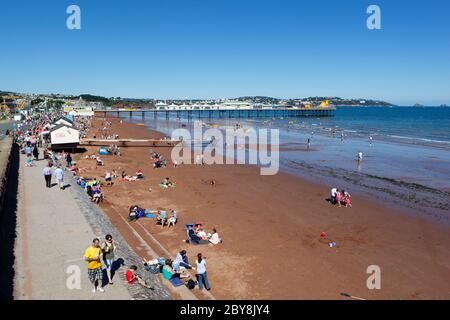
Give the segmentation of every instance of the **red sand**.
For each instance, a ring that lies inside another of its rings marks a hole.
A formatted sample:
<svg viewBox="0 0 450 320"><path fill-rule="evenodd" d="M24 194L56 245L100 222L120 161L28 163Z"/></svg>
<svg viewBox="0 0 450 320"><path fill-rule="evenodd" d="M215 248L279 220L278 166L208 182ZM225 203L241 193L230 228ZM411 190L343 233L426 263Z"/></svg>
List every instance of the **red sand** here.
<svg viewBox="0 0 450 320"><path fill-rule="evenodd" d="M159 254L165 255L164 250L154 243L153 237L173 255L185 248L192 263L197 252L202 252L208 262L208 275L212 288L211 293L218 299L344 299L339 293L344 292L369 299L450 299L450 234L448 229L401 213L365 199L352 197L353 208L338 208L325 201L329 194L329 187L311 183L283 172L273 176L260 176L258 167L241 165L223 165L203 166L187 165L157 169L152 169L148 147L122 148L122 156L102 156L106 167L96 167L94 160L79 159L78 166L86 169L81 175L101 177L107 169L125 170L130 175L143 168L145 177L143 181L127 182L116 179L113 187L104 187L106 198L102 207L129 244L139 253L145 256L138 234ZM168 230L155 225L154 219L144 219L132 223L134 232L120 216L127 217L129 208L133 203L149 209L176 208L180 217L176 228ZM215 226L226 242L217 246L193 246L182 242L186 237L183 224L198 220L204 221L209 232ZM113 123L111 133L118 133L121 138L154 138L162 135L149 131L145 127L108 118ZM381 290L369 290L366 286L368 265L378 265L381 269ZM331 248L319 240L323 230L337 243L337 248ZM177 184L175 189L159 189L158 184L167 176ZM95 133L100 137L101 120L95 120L89 138ZM170 148L153 148L169 159ZM98 147L89 147L88 155L98 151ZM205 182L212 179L217 180L214 187Z"/></svg>

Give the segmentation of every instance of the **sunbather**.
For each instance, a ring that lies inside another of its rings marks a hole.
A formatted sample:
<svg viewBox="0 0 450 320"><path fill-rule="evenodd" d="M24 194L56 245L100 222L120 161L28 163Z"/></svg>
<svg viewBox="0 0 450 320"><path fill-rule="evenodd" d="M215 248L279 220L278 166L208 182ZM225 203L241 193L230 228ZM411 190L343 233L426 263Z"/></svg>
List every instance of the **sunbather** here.
<svg viewBox="0 0 450 320"><path fill-rule="evenodd" d="M133 205L135 206L131 206L129 210L129 215L128 219L129 221L133 221L143 217L145 216L145 209L142 208L137 205Z"/></svg>
<svg viewBox="0 0 450 320"><path fill-rule="evenodd" d="M201 227L197 227L199 228L196 228L195 232L198 237L203 240L208 239L208 236L204 229Z"/></svg>
<svg viewBox="0 0 450 320"><path fill-rule="evenodd" d="M168 222L167 213L165 210L158 210L157 223L161 223L162 227L163 229L165 225Z"/></svg>
<svg viewBox="0 0 450 320"><path fill-rule="evenodd" d="M91 190L92 194L92 201L98 203L102 201L103 201L104 197L102 191L101 191L99 186L98 185L94 185Z"/></svg>
<svg viewBox="0 0 450 320"><path fill-rule="evenodd" d="M195 268L190 265L188 259L186 250L183 250L178 253L172 265L175 271L182 270L183 268L187 269L191 269L195 270Z"/></svg>
<svg viewBox="0 0 450 320"><path fill-rule="evenodd" d="M169 177L167 177L161 182L161 186L165 188L173 187L175 185L170 181Z"/></svg>
<svg viewBox="0 0 450 320"><path fill-rule="evenodd" d="M144 177L142 169L139 169L136 173L137 180L138 179L143 179Z"/></svg>
<svg viewBox="0 0 450 320"><path fill-rule="evenodd" d="M170 215L168 221L167 219L168 223L168 227L170 228L171 224L174 228L177 221L177 214L175 210L170 210Z"/></svg>
<svg viewBox="0 0 450 320"><path fill-rule="evenodd" d="M134 181L138 180L138 178L135 174L135 176L130 176L126 175L123 179L126 181Z"/></svg>
<svg viewBox="0 0 450 320"><path fill-rule="evenodd" d="M158 159L155 161L154 160L153 166L154 168L158 168L162 167L162 161Z"/></svg>
<svg viewBox="0 0 450 320"><path fill-rule="evenodd" d="M185 269L183 270L175 271L172 267L172 261L171 259L167 259L163 268L163 276L166 280L170 280L176 278L189 278L190 276L189 272Z"/></svg>
<svg viewBox="0 0 450 320"><path fill-rule="evenodd" d="M105 180L107 185L112 185L112 177L110 172L108 171L106 171L105 174Z"/></svg>
<svg viewBox="0 0 450 320"><path fill-rule="evenodd" d="M216 228L213 228L213 232L211 236L208 240L211 244L216 245L223 242L223 241L219 236L218 232L217 232Z"/></svg>
<svg viewBox="0 0 450 320"><path fill-rule="evenodd" d="M200 239L202 238L198 237L193 228L188 228L187 231L188 238L185 242L191 243L196 245L199 244L205 244L209 243L209 241L205 239Z"/></svg>

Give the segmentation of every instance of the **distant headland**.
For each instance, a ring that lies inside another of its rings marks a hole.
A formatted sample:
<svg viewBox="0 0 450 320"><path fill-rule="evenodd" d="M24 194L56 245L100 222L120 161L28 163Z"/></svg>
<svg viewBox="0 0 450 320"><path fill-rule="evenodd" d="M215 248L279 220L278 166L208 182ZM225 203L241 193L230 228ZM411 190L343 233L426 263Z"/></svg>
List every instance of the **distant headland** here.
<svg viewBox="0 0 450 320"><path fill-rule="evenodd" d="M278 98L263 96L245 96L225 99L221 98L213 99L169 99L108 97L89 94L72 95L51 93L47 94L19 93L8 91L0 91L0 103L7 104L13 104L18 99L27 99L32 105L36 105L44 101L50 101L57 105L64 104L64 101L81 99L87 102L91 102L98 103L107 107L126 107L130 106L141 107L153 107L158 103L163 102L169 104L190 104L194 103L207 104L214 104L226 101L231 102L244 102L259 105L296 106L313 105L319 105L322 101L326 101L335 106L353 106L357 107L366 106L378 106L383 107L396 105L385 101L361 98L349 98L318 96L314 97L294 98Z"/></svg>

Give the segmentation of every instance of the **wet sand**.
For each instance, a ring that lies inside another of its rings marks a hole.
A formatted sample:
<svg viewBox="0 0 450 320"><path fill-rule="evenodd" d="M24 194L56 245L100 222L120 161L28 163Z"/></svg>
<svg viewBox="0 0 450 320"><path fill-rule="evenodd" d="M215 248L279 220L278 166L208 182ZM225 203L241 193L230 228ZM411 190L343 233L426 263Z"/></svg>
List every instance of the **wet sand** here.
<svg viewBox="0 0 450 320"><path fill-rule="evenodd" d="M339 208L331 205L325 200L329 195L330 186L316 184L286 173L280 173L275 176L260 176L258 167L241 165L218 165L206 166L186 165L156 169L152 168L148 147L121 148L123 156L102 156L106 167L96 167L95 160L79 159L78 166L84 170L80 175L101 177L107 169L132 175L139 169L143 169L145 180L128 182L117 179L112 187L104 187L105 201L101 206L130 245L145 256L145 251L140 246L140 237L163 256L167 251L173 255L185 248L192 263L197 252L202 252L208 262L208 275L214 297L221 299L344 299L339 293L345 292L368 299L450 299L450 235L448 228L405 214L358 196L352 198L353 208ZM154 219L144 219L131 223L132 230L124 219L128 214L128 209L133 203L148 209L177 208L179 222L175 229L166 230L156 225ZM183 224L202 220L209 232L215 226L226 242L217 246L195 246L181 242L186 236ZM148 131L145 127L109 118L113 124L111 133L117 133L122 138L160 138L160 133ZM368 290L366 284L369 275L365 272L370 265L378 265L381 269L381 290ZM323 230L337 243L337 248L331 248L319 239ZM177 184L174 189L161 189L157 186L167 176ZM101 120L95 120L89 138L95 133L100 137ZM153 148L169 160L170 148ZM98 151L98 147L88 147L87 155ZM217 183L213 186L207 183L212 179Z"/></svg>

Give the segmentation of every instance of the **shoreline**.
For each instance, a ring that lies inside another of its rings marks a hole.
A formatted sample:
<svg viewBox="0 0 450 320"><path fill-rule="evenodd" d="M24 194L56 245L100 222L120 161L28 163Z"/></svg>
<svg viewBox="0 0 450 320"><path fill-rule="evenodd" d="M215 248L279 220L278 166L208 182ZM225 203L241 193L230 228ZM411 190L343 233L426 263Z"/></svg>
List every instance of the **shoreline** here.
<svg viewBox="0 0 450 320"><path fill-rule="evenodd" d="M441 158L436 158L426 152L414 163L404 158L400 159L394 155L396 146L379 141L373 148L359 139L347 139L343 145L340 141L336 143L336 139L319 134L313 140L312 146L308 151L304 133L293 141L288 130L280 139L285 140L280 145L280 171L289 173L306 180L328 186L329 190L334 185L340 186L347 190L353 190L353 193L375 202L386 203L388 207L392 207L408 214L428 219L433 222L438 222L450 226L450 217L448 213L450 209L450 187L444 178L446 172L444 154L440 154ZM178 126L176 121L155 121L148 118L145 123L150 130L160 130L165 134L170 135ZM211 120L207 122L202 121L207 128L216 127L220 130L230 127L231 123L214 124ZM366 159L359 165L354 158L348 156L358 151L363 149ZM402 145L403 152L411 152L411 146ZM251 122L243 120L243 124L252 128ZM193 128L192 122L188 127L192 132ZM403 169L408 164L412 169ZM136 123L137 119L131 119L131 123ZM441 177L435 181L437 175ZM415 151L421 152L419 148Z"/></svg>
<svg viewBox="0 0 450 320"><path fill-rule="evenodd" d="M186 248L191 261L198 250L205 254L209 264L208 272L214 296L220 299L340 299L339 293L345 291L372 299L449 299L448 291L450 256L446 249L450 243L448 229L385 207L363 198L353 198L353 208L336 208L325 202L329 188L283 172L271 177L260 176L258 167L241 165L225 166L185 166L151 169L148 148L122 148L123 156L103 156L106 167L97 167L88 160L78 160L79 167L87 169L84 174L100 177L105 171L120 167L130 174L142 168L146 177L143 181L131 182L116 181L113 187L104 187L105 201L101 206L120 232L125 230L117 216L127 217L130 205L137 204L147 209L176 208L179 214L179 222L175 230L163 230L150 219L142 219L135 224L135 231L151 242L150 236L154 237L172 254ZM185 238L184 223L203 219L208 230L216 226L225 243L214 247L185 245L180 241ZM117 118L108 118L113 124L113 131L123 137L136 138L155 137L161 134L125 121L121 125ZM366 289L367 267L374 264L381 266L384 284L396 284L377 290ZM337 243L337 248L331 248L319 241L321 231L329 233ZM160 190L156 185L167 176L177 183L176 189ZM126 241L139 253L139 243L129 234ZM169 159L169 148L153 148ZM218 182L214 187L203 182L213 178ZM97 119L89 135L100 128ZM99 150L94 147L87 147L89 154ZM289 273L289 277L279 276Z"/></svg>

